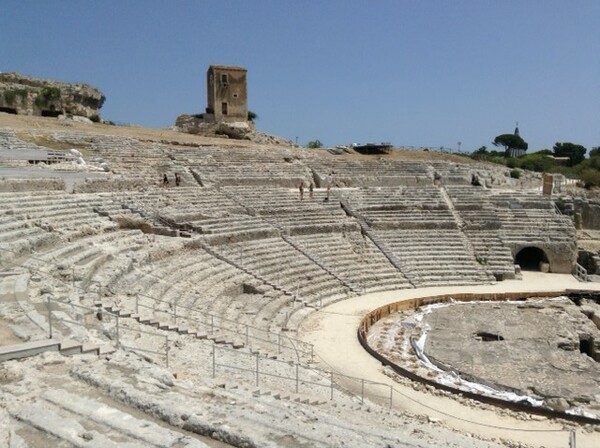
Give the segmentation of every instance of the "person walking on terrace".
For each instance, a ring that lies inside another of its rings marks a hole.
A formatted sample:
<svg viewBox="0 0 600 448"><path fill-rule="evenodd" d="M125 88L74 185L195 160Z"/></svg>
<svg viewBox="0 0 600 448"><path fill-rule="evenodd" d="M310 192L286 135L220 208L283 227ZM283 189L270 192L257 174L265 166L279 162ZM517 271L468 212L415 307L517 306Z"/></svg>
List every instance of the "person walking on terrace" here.
<svg viewBox="0 0 600 448"><path fill-rule="evenodd" d="M329 201L330 197L330 191L334 181L333 180L333 176L334 172L332 170L331 173L325 178L326 196L325 201Z"/></svg>

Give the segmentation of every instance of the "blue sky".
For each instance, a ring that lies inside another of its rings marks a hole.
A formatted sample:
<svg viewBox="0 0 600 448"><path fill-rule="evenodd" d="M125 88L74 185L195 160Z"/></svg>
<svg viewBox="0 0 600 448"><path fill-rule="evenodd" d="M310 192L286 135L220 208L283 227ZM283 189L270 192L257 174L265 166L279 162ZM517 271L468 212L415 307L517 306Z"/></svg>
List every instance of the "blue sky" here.
<svg viewBox="0 0 600 448"><path fill-rule="evenodd" d="M459 140L466 151L488 146L497 134L512 132L518 119L522 137L529 142L530 151L551 147L557 141L571 141L588 147L600 146L600 4L598 0L563 1L543 0L365 1L265 1L105 1L101 2L1 0L0 5L0 72L16 71L33 76L88 83L102 90L107 99L100 115L110 120L156 127L170 127L178 114L202 112L206 106L205 72L210 64L242 65L248 69L249 108L259 115L258 129L304 143L317 138L329 145L349 143L389 141L396 145L457 148Z"/></svg>

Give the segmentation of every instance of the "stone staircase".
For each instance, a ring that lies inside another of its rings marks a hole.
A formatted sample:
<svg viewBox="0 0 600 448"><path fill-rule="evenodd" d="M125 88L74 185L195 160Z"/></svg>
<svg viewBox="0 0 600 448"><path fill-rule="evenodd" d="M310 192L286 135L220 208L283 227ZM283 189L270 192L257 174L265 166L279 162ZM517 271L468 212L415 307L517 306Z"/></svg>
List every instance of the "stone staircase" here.
<svg viewBox="0 0 600 448"><path fill-rule="evenodd" d="M138 322L141 324L161 330L173 332L182 335L186 335L199 340L204 340L211 341L216 344L227 345L235 349L240 349L245 347L245 343L240 340L236 340L226 337L215 332L209 332L183 325L177 325L157 319L152 315L143 315L123 310L118 306L106 304L100 300L95 300L94 306L104 310L120 318L127 318Z"/></svg>
<svg viewBox="0 0 600 448"><path fill-rule="evenodd" d="M342 278L339 274L324 263L315 255L306 250L299 244L298 244L291 238L282 234L281 238L305 256L322 269L338 280L345 286L354 294L361 294L361 289L346 279Z"/></svg>
<svg viewBox="0 0 600 448"><path fill-rule="evenodd" d="M17 397L11 396L8 414L22 425L28 427L28 431L23 431L23 443L37 432L41 438L46 440L47 446L61 446L65 445L77 447L99 446L109 448L131 448L145 446L172 448L209 448L205 443L181 432L175 431L158 424L146 417L134 416L133 410L124 411L110 402L86 396L59 388L53 388L42 393L38 400L28 403L22 403Z"/></svg>
<svg viewBox="0 0 600 448"><path fill-rule="evenodd" d="M237 332L237 338L224 334L232 331L226 328L223 332L216 324L212 330L209 324L195 326L183 324L176 324L159 319L150 314L144 315L121 309L118 305L107 304L100 300L95 300L94 306L105 311L118 318L129 319L145 326L150 327L180 335L187 336L197 340L210 342L222 346L237 350L244 349L248 349L251 353L267 359L277 359L280 355L273 352L272 349L266 350L258 345L251 344L248 347L243 339L247 339L246 335ZM275 345L272 341L269 345ZM186 320L183 316L181 320ZM205 329L200 327L208 327Z"/></svg>
<svg viewBox="0 0 600 448"><path fill-rule="evenodd" d="M467 251L478 263L482 264L490 282L495 281L496 278L491 270L487 269L480 258L476 256L476 252L468 235L464 233L465 223L460 213L456 209L452 200L445 187L439 188L442 196L454 218L461 236L461 238Z"/></svg>
<svg viewBox="0 0 600 448"><path fill-rule="evenodd" d="M88 343L83 343L67 339L65 340L51 339L32 341L9 345L0 346L0 362L16 359L26 358L50 351L54 352L58 352L63 355L88 354L98 355L112 352L115 349L108 345Z"/></svg>
<svg viewBox="0 0 600 448"><path fill-rule="evenodd" d="M340 203L345 212L356 219L360 226L362 233L371 240L374 244L388 260L404 277L406 275L403 271L402 264L385 243L373 233L370 227L361 215L355 212L345 198L340 198ZM408 282L410 283L411 287L415 287L415 284L411 282L410 278L407 277Z"/></svg>
<svg viewBox="0 0 600 448"><path fill-rule="evenodd" d="M247 268L241 264L237 262L231 257L222 254L215 248L203 243L200 243L202 248L209 254L218 259L233 266L238 269L255 278L266 285L267 285L276 290L281 292L292 297L293 293L285 288L271 281L263 276L259 273Z"/></svg>

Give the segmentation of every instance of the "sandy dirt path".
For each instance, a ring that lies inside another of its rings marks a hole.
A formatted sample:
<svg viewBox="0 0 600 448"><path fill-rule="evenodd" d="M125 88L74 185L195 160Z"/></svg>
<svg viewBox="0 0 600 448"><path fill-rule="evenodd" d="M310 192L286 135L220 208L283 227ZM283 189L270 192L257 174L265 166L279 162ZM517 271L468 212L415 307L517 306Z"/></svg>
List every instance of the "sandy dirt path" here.
<svg viewBox="0 0 600 448"><path fill-rule="evenodd" d="M529 445L560 448L569 446L569 434L560 423L536 418L525 421L490 410L482 409L462 403L452 398L431 395L394 382L383 372L382 365L365 351L358 341L356 333L361 317L372 309L387 303L416 297L440 294L457 293L537 291L560 291L570 289L589 289L600 290L600 283L580 283L573 276L566 274L546 274L524 271L523 279L499 282L495 284L464 287L440 287L386 292L369 294L333 304L312 314L302 323L299 334L302 339L313 344L317 359L321 366L341 374L387 384L393 384L395 397L394 407L416 414L426 415L440 420L449 427L488 439L508 439ZM600 448L600 432L585 432L579 427L576 434L578 448ZM356 382L353 392L360 395L360 386ZM365 395L376 390L365 386ZM377 393L381 397L381 387Z"/></svg>

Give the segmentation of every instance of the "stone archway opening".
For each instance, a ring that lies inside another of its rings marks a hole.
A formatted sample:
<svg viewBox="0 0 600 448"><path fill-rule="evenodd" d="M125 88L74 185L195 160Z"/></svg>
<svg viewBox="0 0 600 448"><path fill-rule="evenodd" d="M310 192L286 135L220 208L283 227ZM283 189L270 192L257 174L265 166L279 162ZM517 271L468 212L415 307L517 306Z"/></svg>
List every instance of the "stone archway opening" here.
<svg viewBox="0 0 600 448"><path fill-rule="evenodd" d="M549 262L547 257L544 251L536 247L525 247L518 252L515 257L515 263L521 267L521 270L532 271L542 271L542 264L548 264Z"/></svg>

